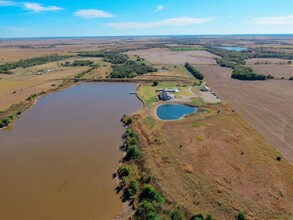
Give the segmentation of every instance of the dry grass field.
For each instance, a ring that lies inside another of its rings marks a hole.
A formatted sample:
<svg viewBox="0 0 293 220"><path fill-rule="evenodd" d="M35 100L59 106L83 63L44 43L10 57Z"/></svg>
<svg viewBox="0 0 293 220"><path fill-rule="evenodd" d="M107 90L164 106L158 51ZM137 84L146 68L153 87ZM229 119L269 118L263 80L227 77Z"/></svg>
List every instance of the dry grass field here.
<svg viewBox="0 0 293 220"><path fill-rule="evenodd" d="M187 71L183 65L166 65L162 66L156 65L158 66L153 66L158 69L158 71L153 73L150 73L138 76L137 79L149 79L155 81L180 81L194 81L194 77Z"/></svg>
<svg viewBox="0 0 293 220"><path fill-rule="evenodd" d="M64 79L72 79L78 74L84 71L89 69L91 67L63 67L57 64L64 63L65 61L72 62L75 60L85 60L88 58L70 58L62 61L49 63L28 68L24 69L22 68L18 68L12 71L14 74L10 75L0 74L0 110L2 110L9 107L10 105L18 103L24 100L32 94L50 90L57 87L61 84ZM92 58L88 59L100 64L101 64L100 70L99 67L96 71L101 71L104 73L102 63L99 58ZM38 71L42 71L42 70L46 72L41 75L37 75Z"/></svg>
<svg viewBox="0 0 293 220"><path fill-rule="evenodd" d="M183 206L188 214L201 213L205 215L211 213L215 219L233 219L241 211L245 212L248 219L284 219L293 213L293 168L286 160L277 161L275 157L280 154L236 113L227 105L210 106L211 113L193 115L176 122L163 122L154 118L154 106L143 109L136 116L137 120L135 126L141 145L144 164L146 171L153 177L154 183L161 190L166 201L165 209L175 208L174 203Z"/></svg>
<svg viewBox="0 0 293 220"><path fill-rule="evenodd" d="M244 81L234 80L230 78L231 70L226 68L222 68L214 65L197 65L196 67L203 72L208 82L212 88L218 95L220 99L229 102L236 111L242 117L250 124L267 140L287 158L293 164L293 86L292 81L286 80L270 80L255 82L257 81Z"/></svg>
<svg viewBox="0 0 293 220"><path fill-rule="evenodd" d="M130 51L125 54L132 55L137 55L145 59L153 64L160 65L169 64L174 65L179 64L183 64L186 62L188 62L192 64L216 64L215 58L217 58L217 56L206 51L171 51L168 49L164 48L160 48L158 49L139 50L131 51Z"/></svg>

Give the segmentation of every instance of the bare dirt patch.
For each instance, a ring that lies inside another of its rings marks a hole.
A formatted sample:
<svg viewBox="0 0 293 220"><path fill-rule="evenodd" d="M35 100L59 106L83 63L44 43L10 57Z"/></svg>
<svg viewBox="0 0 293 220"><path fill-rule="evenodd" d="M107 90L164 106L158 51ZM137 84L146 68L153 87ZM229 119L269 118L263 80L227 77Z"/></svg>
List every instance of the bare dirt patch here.
<svg viewBox="0 0 293 220"><path fill-rule="evenodd" d="M249 64L251 65L246 65L250 67L257 73L268 75L269 74L275 77L280 79L283 77L285 78L283 79L288 79L293 76L293 65L287 65L273 64L259 65Z"/></svg>
<svg viewBox="0 0 293 220"><path fill-rule="evenodd" d="M183 64L186 62L188 62L192 64L216 64L215 58L217 58L217 56L206 51L170 51L169 49L165 48L160 48L158 49L139 50L131 51L130 51L125 54L132 55L137 55L145 59L153 64Z"/></svg>

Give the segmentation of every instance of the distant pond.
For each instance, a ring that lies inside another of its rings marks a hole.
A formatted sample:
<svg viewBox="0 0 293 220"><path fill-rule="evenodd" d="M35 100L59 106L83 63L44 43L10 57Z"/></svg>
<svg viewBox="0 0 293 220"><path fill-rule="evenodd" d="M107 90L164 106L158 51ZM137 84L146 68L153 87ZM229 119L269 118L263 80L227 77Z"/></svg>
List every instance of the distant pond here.
<svg viewBox="0 0 293 220"><path fill-rule="evenodd" d="M163 104L158 107L156 111L157 116L162 120L176 120L181 118L185 115L194 113L197 110L195 109L197 108L184 105L174 104Z"/></svg>
<svg viewBox="0 0 293 220"><path fill-rule="evenodd" d="M231 51L242 51L247 50L247 48L239 47L217 47L220 48Z"/></svg>

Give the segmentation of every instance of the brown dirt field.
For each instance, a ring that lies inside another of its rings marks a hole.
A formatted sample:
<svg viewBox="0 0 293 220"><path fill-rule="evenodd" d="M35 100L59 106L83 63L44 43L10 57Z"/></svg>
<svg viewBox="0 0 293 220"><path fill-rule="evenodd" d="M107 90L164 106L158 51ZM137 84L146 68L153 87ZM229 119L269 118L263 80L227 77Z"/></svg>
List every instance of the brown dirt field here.
<svg viewBox="0 0 293 220"><path fill-rule="evenodd" d="M206 51L171 51L165 48L161 48L159 49L138 50L126 52L128 53L125 54L132 55L137 55L144 58L145 59L153 64L161 65L168 64L183 64L187 62L194 64L216 64L215 58L217 57L217 56Z"/></svg>
<svg viewBox="0 0 293 220"><path fill-rule="evenodd" d="M288 79L293 76L293 66L289 65L270 64L265 64L267 65L246 65L250 67L257 73L268 75L269 74L275 77L280 79L283 77L285 78L283 79Z"/></svg>
<svg viewBox="0 0 293 220"><path fill-rule="evenodd" d="M252 65L250 64L254 65L256 61L257 62L262 63L263 61L263 63L267 62L271 62L271 64L277 64L285 62L287 63L290 60L286 60L277 58L255 58L251 59L247 59L246 61L246 64Z"/></svg>
<svg viewBox="0 0 293 220"><path fill-rule="evenodd" d="M234 80L230 78L231 70L227 68L223 68L215 65L197 65L196 67L203 72L207 81L211 87L218 95L221 100L226 101L250 124L268 141L277 149L293 164L293 85L292 81L286 80L270 80L255 82L257 81L246 81Z"/></svg>
<svg viewBox="0 0 293 220"><path fill-rule="evenodd" d="M267 142L249 125L228 106L210 106L214 113L203 115L198 114L176 122L164 122L153 119L153 125L148 117L153 117L154 106L150 109L143 110L138 114L145 115L137 120L136 128L141 146L144 164L147 171L152 175L154 182L162 192L168 206L172 202L182 205L190 214L199 213L206 214L211 213L215 219L234 219L239 211L243 211L249 219L284 219L293 213L293 168L286 160L276 161L277 151ZM217 110L220 110L220 114L216 114Z"/></svg>

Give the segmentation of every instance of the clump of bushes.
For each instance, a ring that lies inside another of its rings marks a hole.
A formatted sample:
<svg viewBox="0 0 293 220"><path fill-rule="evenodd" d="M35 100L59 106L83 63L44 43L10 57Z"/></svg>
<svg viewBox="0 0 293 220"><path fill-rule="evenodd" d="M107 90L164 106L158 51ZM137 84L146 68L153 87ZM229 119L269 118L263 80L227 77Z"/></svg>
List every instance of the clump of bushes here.
<svg viewBox="0 0 293 220"><path fill-rule="evenodd" d="M129 125L133 122L133 118L125 114L124 114L121 120L124 124L128 126Z"/></svg>
<svg viewBox="0 0 293 220"><path fill-rule="evenodd" d="M119 167L117 173L120 178L129 176L131 172L131 167L128 165L123 165Z"/></svg>
<svg viewBox="0 0 293 220"><path fill-rule="evenodd" d="M127 153L125 157L126 160L130 160L139 158L140 154L140 150L139 150L138 146L134 145L130 145L132 146L128 146L127 149Z"/></svg>
<svg viewBox="0 0 293 220"><path fill-rule="evenodd" d="M131 179L129 184L127 188L126 189L126 196L131 199L133 199L134 195L137 193L138 189L138 184L136 180L132 179Z"/></svg>
<svg viewBox="0 0 293 220"><path fill-rule="evenodd" d="M160 204L164 203L164 199L163 198L154 188L154 187L149 184L145 184L142 188L142 191L139 197L140 201L146 200L159 203Z"/></svg>
<svg viewBox="0 0 293 220"><path fill-rule="evenodd" d="M208 214L205 218L203 214L199 213L200 214L196 214L191 217L190 220L213 220L214 219L211 214Z"/></svg>
<svg viewBox="0 0 293 220"><path fill-rule="evenodd" d="M7 126L14 120L15 116L13 115L8 116L10 117L3 118L0 124L1 129L2 128Z"/></svg>
<svg viewBox="0 0 293 220"><path fill-rule="evenodd" d="M152 85L152 86L156 87L154 86L158 86L159 82L158 81L154 81Z"/></svg>
<svg viewBox="0 0 293 220"><path fill-rule="evenodd" d="M122 64L118 65L112 65L112 69L113 69L110 75L111 78L133 78L137 76L137 75L141 75L152 72L156 72L158 70L150 66L148 66L143 63L138 63L134 61L128 60L128 61Z"/></svg>
<svg viewBox="0 0 293 220"><path fill-rule="evenodd" d="M78 56L85 57L102 57L104 61L109 62L113 64L120 64L124 63L128 60L128 56L124 54L120 53L121 52L117 50L113 50L107 51L103 50L101 51L90 51L78 53Z"/></svg>
<svg viewBox="0 0 293 220"><path fill-rule="evenodd" d="M261 74L254 73L252 69L249 67L242 66L238 65L239 66L235 66L232 73L231 78L235 79L244 80L266 80L267 77L265 75Z"/></svg>
<svg viewBox="0 0 293 220"><path fill-rule="evenodd" d="M159 220L158 212L158 208L157 204L154 203L146 200L142 200L138 205L138 208L135 214L136 219L149 220Z"/></svg>
<svg viewBox="0 0 293 220"><path fill-rule="evenodd" d="M35 99L36 97L37 99L37 94L33 94L31 95L25 100L30 101L31 101Z"/></svg>
<svg viewBox="0 0 293 220"><path fill-rule="evenodd" d="M182 212L181 208L177 207L176 209L171 212L171 220L183 220L185 219L183 211Z"/></svg>

